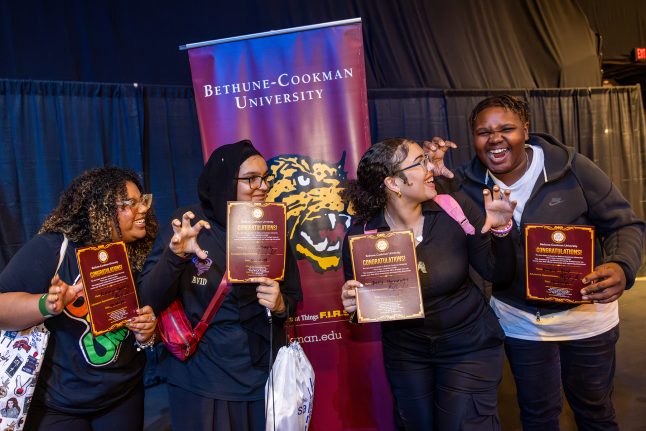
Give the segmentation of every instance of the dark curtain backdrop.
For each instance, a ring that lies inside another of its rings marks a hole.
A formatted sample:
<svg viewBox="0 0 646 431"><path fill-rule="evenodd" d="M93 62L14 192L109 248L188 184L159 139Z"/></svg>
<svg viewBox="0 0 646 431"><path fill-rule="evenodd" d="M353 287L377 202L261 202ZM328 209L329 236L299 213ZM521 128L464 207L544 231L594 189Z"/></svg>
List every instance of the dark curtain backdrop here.
<svg viewBox="0 0 646 431"><path fill-rule="evenodd" d="M467 121L468 115L477 102L490 95L497 94L512 94L524 98L529 102L531 112L530 131L550 133L566 145L574 148L592 160L606 172L630 202L638 215L643 219L646 214L646 127L640 90L638 86L574 89L548 89L489 91L485 90L407 91L393 91L375 90L369 91L372 139L377 141L389 136L404 136L418 140L427 139L432 136L448 136L459 145L458 149L449 153L449 165L456 166L466 162L475 156L471 143L471 134Z"/></svg>
<svg viewBox="0 0 646 431"><path fill-rule="evenodd" d="M191 87L138 86L126 84L105 84L0 80L0 241L0 269L4 267L16 250L36 233L43 219L57 203L59 194L74 176L89 168L109 164L133 168L143 176L146 189L154 194L154 207L162 225L167 227L172 213L177 207L196 201L196 182L203 163L198 124ZM645 215L644 171L646 164L646 128L639 87L507 91L527 98L532 110L532 130L549 132L595 161L613 180L631 202L641 218ZM465 162L473 156L466 118L476 102L493 93L488 91L392 90L371 90L369 94L372 140L377 141L390 136L404 136L418 140L439 136L448 137L460 145L459 149L450 153L453 166Z"/></svg>
<svg viewBox="0 0 646 431"><path fill-rule="evenodd" d="M169 87L153 86L143 88L143 112L141 117L143 124L144 160L143 164L146 187L153 193L154 197L156 214L163 226L166 226L176 208L196 201L197 178L203 167L203 159L198 122L192 88L188 87Z"/></svg>
<svg viewBox="0 0 646 431"><path fill-rule="evenodd" d="M600 86L601 77L596 38L583 11L574 0L324 0L304 2L300 0L194 0L187 2L164 0L121 0L99 1L67 0L0 0L0 77L10 79L32 79L95 82L118 82L172 85L191 85L187 56L176 48L182 44L359 17L363 23L368 88L548 88Z"/></svg>
<svg viewBox="0 0 646 431"><path fill-rule="evenodd" d="M87 168L107 164L126 166L142 172L142 149L140 111L140 95L132 85L85 84L58 82L0 81L0 210L0 260L3 264L22 244L36 232L45 217L57 203L59 194L72 178Z"/></svg>

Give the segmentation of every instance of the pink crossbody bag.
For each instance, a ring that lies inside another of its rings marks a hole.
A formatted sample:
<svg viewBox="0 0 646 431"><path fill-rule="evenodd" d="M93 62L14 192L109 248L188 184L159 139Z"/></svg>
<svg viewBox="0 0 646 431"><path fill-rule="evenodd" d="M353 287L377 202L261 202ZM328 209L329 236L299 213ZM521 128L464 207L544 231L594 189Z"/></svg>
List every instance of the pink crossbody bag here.
<svg viewBox="0 0 646 431"><path fill-rule="evenodd" d="M164 346L179 360L185 361L195 352L200 341L217 311L221 305L230 289L226 274L225 274L207 308L199 322L193 328L187 317L181 300L178 298L173 301L170 306L161 313L158 319L158 326Z"/></svg>

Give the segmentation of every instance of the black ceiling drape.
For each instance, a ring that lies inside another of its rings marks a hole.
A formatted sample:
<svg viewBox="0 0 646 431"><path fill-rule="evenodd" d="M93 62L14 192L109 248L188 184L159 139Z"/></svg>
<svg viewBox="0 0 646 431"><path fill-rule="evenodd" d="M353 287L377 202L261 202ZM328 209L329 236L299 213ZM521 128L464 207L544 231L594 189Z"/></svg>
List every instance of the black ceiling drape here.
<svg viewBox="0 0 646 431"><path fill-rule="evenodd" d="M80 0L62 0L54 3L43 0L16 1L0 0L0 78L191 85L187 55L176 49L181 44L357 17L363 20L368 88L444 88L465 89L585 87L600 85L601 79L596 40L583 11L574 0L398 0L329 0L304 3L300 0L246 0L230 1L196 0L189 2L159 0L88 2Z"/></svg>

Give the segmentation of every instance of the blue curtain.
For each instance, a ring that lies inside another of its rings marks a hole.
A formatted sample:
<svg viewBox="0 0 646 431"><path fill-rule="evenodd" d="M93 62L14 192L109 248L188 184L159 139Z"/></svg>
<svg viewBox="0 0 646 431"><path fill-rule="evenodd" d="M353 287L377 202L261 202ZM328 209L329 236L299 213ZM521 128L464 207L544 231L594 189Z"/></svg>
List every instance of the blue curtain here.
<svg viewBox="0 0 646 431"><path fill-rule="evenodd" d="M197 201L196 183L203 164L198 123L191 87L141 86L134 84L110 84L0 80L0 247L0 271L23 244L35 234L47 214L56 206L60 193L75 176L90 168L109 164L131 168L141 174L146 190L154 194L154 208L163 229L169 229L169 220L176 208ZM528 99L532 112L531 131L546 131L590 158L606 172L629 200L640 217L646 216L644 173L646 166L646 126L639 87L617 87L613 88L504 90ZM450 154L449 164L456 166L474 157L466 119L476 102L493 93L486 90L370 90L369 101L372 140L377 141L390 136L404 136L418 141L439 135L453 140L461 146Z"/></svg>
<svg viewBox="0 0 646 431"><path fill-rule="evenodd" d="M192 93L189 87L176 88L150 87L143 89L136 85L0 80L0 208L0 270L17 250L37 232L43 220L56 205L60 194L73 178L88 169L99 166L112 165L131 168L142 176L145 188L155 194L155 208L163 225L176 207L195 200L197 174L203 166L197 122Z"/></svg>
<svg viewBox="0 0 646 431"><path fill-rule="evenodd" d="M0 165L2 173L0 180L0 263L2 267L21 245L37 231L42 221L57 203L59 194L70 180L88 168L109 164L129 167L137 171L142 172L142 136L139 118L140 98L137 89L129 85L87 84L60 82L14 81L0 81Z"/></svg>
<svg viewBox="0 0 646 431"><path fill-rule="evenodd" d="M168 227L168 223L175 208L197 202L197 178L203 167L203 158L197 117L192 89L188 87L174 87L148 86L143 88L143 95L144 167L145 185L154 196L154 207L162 228Z"/></svg>

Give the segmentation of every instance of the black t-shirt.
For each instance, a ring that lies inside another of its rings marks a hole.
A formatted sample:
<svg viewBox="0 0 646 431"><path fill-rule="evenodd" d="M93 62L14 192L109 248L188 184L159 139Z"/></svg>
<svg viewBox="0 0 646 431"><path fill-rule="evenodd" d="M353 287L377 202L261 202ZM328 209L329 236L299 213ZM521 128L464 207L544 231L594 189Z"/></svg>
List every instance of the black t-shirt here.
<svg viewBox="0 0 646 431"><path fill-rule="evenodd" d="M145 363L145 354L136 350L133 336L128 329L123 328L95 337L92 334L83 293L77 300L67 306L63 313L45 321L45 325L51 332L49 341L34 397L39 402L58 410L74 414L95 412L114 405L127 396L140 384ZM20 249L0 275L0 292L24 292L36 294L47 293L58 262L63 234L47 233L36 236ZM62 280L71 285L80 278L76 257L76 248L82 246L70 242L58 273Z"/></svg>

